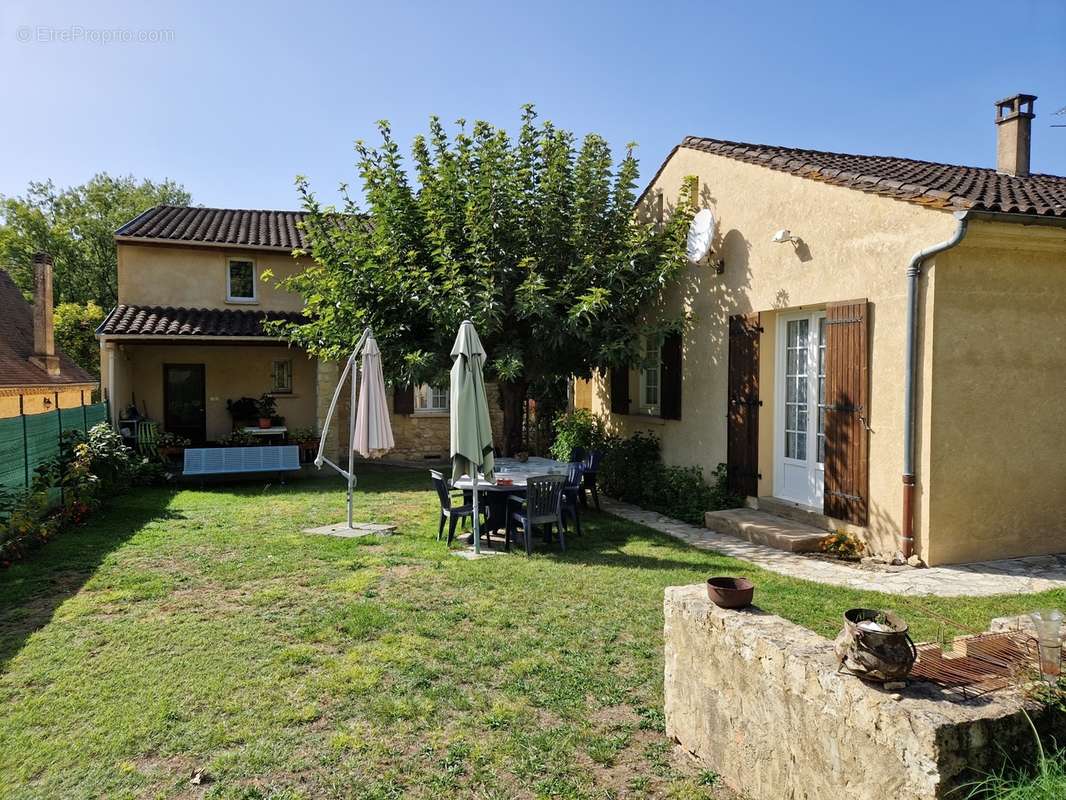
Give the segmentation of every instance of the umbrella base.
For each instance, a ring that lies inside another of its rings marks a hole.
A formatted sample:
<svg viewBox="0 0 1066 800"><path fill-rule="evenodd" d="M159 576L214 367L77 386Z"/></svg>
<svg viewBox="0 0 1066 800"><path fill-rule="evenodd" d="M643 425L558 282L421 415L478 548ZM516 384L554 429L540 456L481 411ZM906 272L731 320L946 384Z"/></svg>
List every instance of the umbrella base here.
<svg viewBox="0 0 1066 800"><path fill-rule="evenodd" d="M505 551L501 549L500 550L483 547L479 553L474 551L472 546L466 549L450 551L451 555L467 560L473 560L497 556L506 555Z"/></svg>
<svg viewBox="0 0 1066 800"><path fill-rule="evenodd" d="M304 529L303 533L335 536L343 538L356 538L371 535L390 535L395 532L397 526L392 524L370 523L356 523L350 528L346 522L343 522Z"/></svg>

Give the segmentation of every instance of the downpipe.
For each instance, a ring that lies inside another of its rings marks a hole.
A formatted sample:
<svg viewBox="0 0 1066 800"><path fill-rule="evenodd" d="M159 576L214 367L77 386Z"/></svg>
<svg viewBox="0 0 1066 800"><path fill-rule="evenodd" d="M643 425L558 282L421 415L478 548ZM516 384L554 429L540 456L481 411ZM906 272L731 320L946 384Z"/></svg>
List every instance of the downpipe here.
<svg viewBox="0 0 1066 800"><path fill-rule="evenodd" d="M903 499L901 548L904 558L912 556L914 545L914 492L916 484L916 475L914 463L915 437L915 423L917 356L916 352L919 327L919 291L922 266L927 259L954 247L960 243L965 236L968 228L967 212L961 211L954 214L957 224L954 234L948 239L921 250L912 257L906 270L907 286L907 303L904 394L904 414Z"/></svg>

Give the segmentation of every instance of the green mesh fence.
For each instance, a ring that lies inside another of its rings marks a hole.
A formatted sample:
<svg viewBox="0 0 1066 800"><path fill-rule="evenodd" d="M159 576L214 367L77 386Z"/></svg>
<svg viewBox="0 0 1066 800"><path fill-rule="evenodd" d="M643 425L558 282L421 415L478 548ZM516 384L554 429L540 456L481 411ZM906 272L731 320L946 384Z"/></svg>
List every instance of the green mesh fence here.
<svg viewBox="0 0 1066 800"><path fill-rule="evenodd" d="M31 481L37 466L52 458L58 453L61 432L77 429L84 431L107 419L107 407L104 402L91 405L82 406L55 411L0 420L0 486L7 488L23 488Z"/></svg>

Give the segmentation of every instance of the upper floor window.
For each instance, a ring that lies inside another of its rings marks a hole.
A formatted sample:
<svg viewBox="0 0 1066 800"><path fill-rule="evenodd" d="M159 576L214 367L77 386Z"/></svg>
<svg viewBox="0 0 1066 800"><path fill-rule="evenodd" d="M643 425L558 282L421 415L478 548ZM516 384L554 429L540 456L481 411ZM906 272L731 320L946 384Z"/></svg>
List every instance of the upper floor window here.
<svg viewBox="0 0 1066 800"><path fill-rule="evenodd" d="M660 404L661 372L661 343L659 337L647 337L644 342L644 356L640 372L640 405L643 411L653 413L658 413Z"/></svg>
<svg viewBox="0 0 1066 800"><path fill-rule="evenodd" d="M248 259L230 258L227 264L227 302L252 303L257 302L257 292L254 261Z"/></svg>
<svg viewBox="0 0 1066 800"><path fill-rule="evenodd" d="M416 413L445 412L449 411L449 398L447 386L443 388L423 384L416 387L414 392Z"/></svg>
<svg viewBox="0 0 1066 800"><path fill-rule="evenodd" d="M284 359L282 360L274 360L272 364L272 393L292 393L292 373L293 363L291 359Z"/></svg>

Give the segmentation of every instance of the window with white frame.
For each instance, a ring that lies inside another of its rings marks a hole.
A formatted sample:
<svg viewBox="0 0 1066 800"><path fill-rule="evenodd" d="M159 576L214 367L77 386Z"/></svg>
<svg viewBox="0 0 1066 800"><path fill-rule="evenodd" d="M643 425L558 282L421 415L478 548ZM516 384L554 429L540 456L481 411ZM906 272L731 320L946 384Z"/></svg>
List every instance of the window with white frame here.
<svg viewBox="0 0 1066 800"><path fill-rule="evenodd" d="M235 303L257 303L257 293L255 271L255 262L249 259L229 258L227 264L227 301Z"/></svg>
<svg viewBox="0 0 1066 800"><path fill-rule="evenodd" d="M415 413L426 413L447 412L449 407L448 389L424 384L415 387Z"/></svg>
<svg viewBox="0 0 1066 800"><path fill-rule="evenodd" d="M651 413L657 413L660 405L661 379L661 344L658 336L645 337L643 359L640 372L640 406L642 410Z"/></svg>
<svg viewBox="0 0 1066 800"><path fill-rule="evenodd" d="M292 382L293 364L291 359L283 359L272 361L272 393L292 393Z"/></svg>

